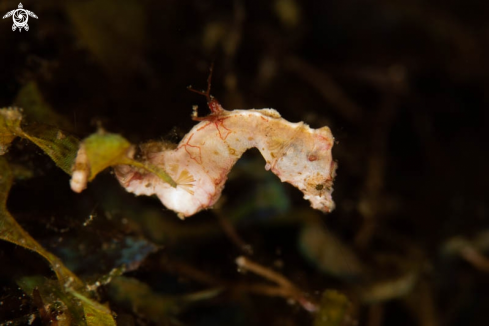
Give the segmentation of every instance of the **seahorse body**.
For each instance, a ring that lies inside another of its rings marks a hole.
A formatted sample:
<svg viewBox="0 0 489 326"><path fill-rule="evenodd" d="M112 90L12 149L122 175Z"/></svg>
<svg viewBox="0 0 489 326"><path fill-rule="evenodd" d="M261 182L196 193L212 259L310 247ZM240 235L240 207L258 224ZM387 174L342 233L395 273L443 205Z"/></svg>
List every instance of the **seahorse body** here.
<svg viewBox="0 0 489 326"><path fill-rule="evenodd" d="M292 184L304 193L304 198L310 201L313 208L328 212L335 207L331 196L336 164L332 158L331 150L334 143L334 139L328 127L313 129L301 122L293 123L284 120L277 111L270 109L260 110L236 110L232 111L222 110L217 117L198 123L182 140L176 148L154 153L143 153L149 163L159 166L165 169L178 184L175 189L152 174L145 174L129 166L117 166L115 169L118 180L126 190L137 195L151 195L156 194L166 207L178 213L181 218L190 216L206 208L210 207L219 199L229 172L236 162L247 149L255 147L259 150L266 162L265 168L276 174L282 181Z"/></svg>

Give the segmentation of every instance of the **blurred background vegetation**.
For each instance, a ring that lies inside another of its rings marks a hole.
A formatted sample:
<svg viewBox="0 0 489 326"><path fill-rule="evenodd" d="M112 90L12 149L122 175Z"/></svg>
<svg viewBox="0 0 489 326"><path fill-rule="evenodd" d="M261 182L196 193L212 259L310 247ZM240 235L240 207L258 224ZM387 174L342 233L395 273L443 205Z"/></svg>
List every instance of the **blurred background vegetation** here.
<svg viewBox="0 0 489 326"><path fill-rule="evenodd" d="M9 193L4 165L1 194L9 197L6 208L15 219L48 252L56 256L89 287L91 299L56 282L57 269L35 253L8 241L0 241L0 325L103 325L102 321L91 321L87 311L109 309L118 325L399 325L489 325L489 283L489 233L487 128L489 124L489 44L488 3L483 1L359 0L341 1L257 0L227 1L45 0L23 2L24 8L33 11L39 18L29 18L29 32L11 32L11 18L0 21L0 107L21 106L26 120L53 126L81 139L100 128L122 135L135 144L152 140L178 141L195 123L190 119L191 107L197 103L205 113L205 99L187 91L187 86L204 89L209 67L214 62L212 93L226 109L275 108L289 121L304 121L313 127L330 126L337 141L333 153L339 165L334 194L337 209L327 216L312 210L299 192L263 169L265 161L254 151L247 152L235 167L216 207L182 222L155 198L136 197L123 191L109 170L98 176L81 195L70 191L69 178L43 151L25 139L16 139L5 156L15 181ZM0 2L2 16L19 5L17 1ZM79 315L71 304L84 301L85 315ZM11 216L2 210L0 226Z"/></svg>

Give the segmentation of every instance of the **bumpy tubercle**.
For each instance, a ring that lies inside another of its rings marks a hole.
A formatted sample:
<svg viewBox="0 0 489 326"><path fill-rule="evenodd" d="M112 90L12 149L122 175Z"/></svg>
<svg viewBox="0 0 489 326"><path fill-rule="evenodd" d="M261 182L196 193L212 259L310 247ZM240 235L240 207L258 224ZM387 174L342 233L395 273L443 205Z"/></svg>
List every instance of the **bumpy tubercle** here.
<svg viewBox="0 0 489 326"><path fill-rule="evenodd" d="M182 218L190 216L213 205L220 197L228 174L235 163L247 149L255 147L259 150L266 162L265 168L272 171L284 182L290 183L303 192L304 198L310 201L313 208L329 213L335 207L331 196L336 164L332 158L331 150L334 143L334 139L328 126L313 130L304 122L292 123L284 120L277 111L272 109L227 111L223 109L216 100L212 99L208 104L216 105L208 117L198 118L195 106L193 119L199 121L174 149L165 149L158 152L146 151L142 148L144 160L151 164L161 167L179 184L174 188L151 173L146 173L127 165L115 166L117 179L126 190L137 195L156 195L167 208L173 210Z"/></svg>

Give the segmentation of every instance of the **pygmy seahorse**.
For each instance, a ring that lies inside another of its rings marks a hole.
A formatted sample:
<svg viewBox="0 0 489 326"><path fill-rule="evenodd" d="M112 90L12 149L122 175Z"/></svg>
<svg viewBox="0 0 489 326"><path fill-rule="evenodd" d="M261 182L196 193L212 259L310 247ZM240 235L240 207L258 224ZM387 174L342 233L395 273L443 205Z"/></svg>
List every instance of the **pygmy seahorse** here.
<svg viewBox="0 0 489 326"><path fill-rule="evenodd" d="M228 174L235 163L247 149L255 147L259 150L266 162L265 169L270 170L278 176L282 182L288 182L303 192L305 199L309 200L313 208L329 213L334 207L332 196L332 186L335 175L336 165L332 158L331 150L335 141L328 126L313 130L304 122L292 123L282 118L278 112L272 109L227 111L213 98L208 96L208 105L212 112L208 117L198 118L194 107L194 120L200 121L182 140L176 148L156 152L142 148L144 159L149 163L162 168L176 181L177 187L172 187L151 173L145 173L131 166L121 165L115 167L116 176L123 187L128 191L138 195L156 195L166 207L178 213L181 218L187 217L213 205L220 197Z"/></svg>

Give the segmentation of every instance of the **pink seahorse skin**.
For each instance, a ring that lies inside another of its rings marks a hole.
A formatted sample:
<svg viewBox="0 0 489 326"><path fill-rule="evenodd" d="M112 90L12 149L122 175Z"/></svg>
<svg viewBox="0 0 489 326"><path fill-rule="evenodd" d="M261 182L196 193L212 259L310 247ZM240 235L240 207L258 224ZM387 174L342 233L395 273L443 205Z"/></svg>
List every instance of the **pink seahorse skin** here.
<svg viewBox="0 0 489 326"><path fill-rule="evenodd" d="M281 118L279 113L272 109L246 110L222 111L216 119L199 123L185 136L176 149L153 153L147 153L146 158L148 162L164 169L179 184L175 189L152 174L143 172L129 166L117 166L115 169L118 180L126 190L137 195L156 195L166 207L178 213L181 218L187 217L212 206L219 198L230 170L236 162L247 149L255 147L260 151L266 162L265 168L276 174L282 181L292 184L304 193L304 198L310 201L313 208L326 212L330 211L335 207L331 194L336 165L332 158L331 150L334 143L334 139L328 127L313 129L301 122L291 123Z"/></svg>

